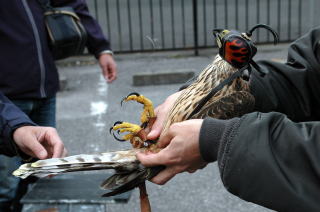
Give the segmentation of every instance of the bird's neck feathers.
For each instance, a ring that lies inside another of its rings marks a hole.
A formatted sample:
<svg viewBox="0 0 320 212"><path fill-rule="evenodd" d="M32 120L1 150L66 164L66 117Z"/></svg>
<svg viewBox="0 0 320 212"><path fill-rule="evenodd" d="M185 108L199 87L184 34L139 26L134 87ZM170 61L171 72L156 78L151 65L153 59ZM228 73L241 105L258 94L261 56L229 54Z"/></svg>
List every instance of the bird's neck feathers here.
<svg viewBox="0 0 320 212"><path fill-rule="evenodd" d="M210 86L212 87L215 87L219 85L223 80L227 78L231 75L238 70L221 58L219 54L217 54L214 59L212 63L207 66L200 74L198 77L197 81L199 82L214 83ZM209 79L212 82L208 82Z"/></svg>

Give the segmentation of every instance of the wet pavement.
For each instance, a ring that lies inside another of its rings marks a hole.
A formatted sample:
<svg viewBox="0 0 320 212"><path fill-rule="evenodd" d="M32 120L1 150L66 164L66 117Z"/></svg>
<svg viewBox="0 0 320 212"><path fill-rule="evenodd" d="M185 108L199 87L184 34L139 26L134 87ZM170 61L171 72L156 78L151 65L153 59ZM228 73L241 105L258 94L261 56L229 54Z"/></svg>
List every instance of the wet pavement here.
<svg viewBox="0 0 320 212"><path fill-rule="evenodd" d="M190 51L115 55L118 66L118 79L112 84L105 83L97 64L78 66L63 66L59 68L61 76L66 78L66 88L57 95L57 115L58 131L65 143L70 155L84 153L103 152L130 148L129 144L117 142L109 133L109 129L115 121L119 120L139 123L139 117L142 106L133 102L127 103L120 107L120 102L123 97L132 92L138 92L150 98L156 106L163 102L166 97L177 90L182 84L138 86L133 86L133 75L141 73L154 73L184 71L193 71L197 73L209 64L216 53L215 49L200 50L200 56L194 57ZM179 175L162 187L148 182L147 186L153 210L157 212L174 211L179 212L185 211L190 212L194 211L255 212L264 212L271 211L261 207L244 201L227 192L220 180L217 164L213 163L206 168L193 174L185 173ZM286 43L279 46L260 46L257 58L266 58L276 60L283 60L286 56ZM139 205L138 190L135 190L127 204L106 204L107 212L130 211L139 211Z"/></svg>

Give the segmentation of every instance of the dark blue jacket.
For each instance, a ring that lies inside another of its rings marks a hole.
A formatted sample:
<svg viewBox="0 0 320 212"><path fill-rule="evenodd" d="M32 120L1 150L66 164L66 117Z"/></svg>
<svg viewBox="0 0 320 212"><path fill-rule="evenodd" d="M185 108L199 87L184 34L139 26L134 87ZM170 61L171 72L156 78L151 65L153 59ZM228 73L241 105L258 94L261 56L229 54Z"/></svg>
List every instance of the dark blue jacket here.
<svg viewBox="0 0 320 212"><path fill-rule="evenodd" d="M43 10L40 6L37 0L0 0L0 91L4 93L9 99L22 99L31 98L36 99L50 97L54 96L58 90L59 86L58 73L48 45L47 35L45 29L43 14ZM80 18L88 33L88 38L87 45L89 52L97 56L101 51L110 49L109 41L105 39L101 29L93 18L89 13L85 0L51 0L53 7L72 6Z"/></svg>
<svg viewBox="0 0 320 212"><path fill-rule="evenodd" d="M18 151L12 139L12 134L14 130L21 126L30 125L36 125L28 118L29 117L25 114L11 102L0 92L0 154L4 154L8 156L12 156L17 155Z"/></svg>

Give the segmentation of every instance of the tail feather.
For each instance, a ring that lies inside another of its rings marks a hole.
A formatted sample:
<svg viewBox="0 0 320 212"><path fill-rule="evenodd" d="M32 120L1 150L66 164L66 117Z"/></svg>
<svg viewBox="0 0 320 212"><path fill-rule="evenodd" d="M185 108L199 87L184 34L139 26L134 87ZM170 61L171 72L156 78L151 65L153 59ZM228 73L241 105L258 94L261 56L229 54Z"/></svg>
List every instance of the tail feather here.
<svg viewBox="0 0 320 212"><path fill-rule="evenodd" d="M92 170L110 169L123 170L134 170L139 163L135 155L138 150L130 150L126 151L120 151L104 153L83 155L76 155L63 158L55 158L36 161L38 162L24 164L20 166L18 170L14 171L12 174L23 179L29 176L33 176L44 177L50 175L54 175L67 172L83 171Z"/></svg>
<svg viewBox="0 0 320 212"><path fill-rule="evenodd" d="M32 167L44 167L65 166L74 166L77 164L94 164L107 163L132 161L133 159L136 160L136 150L128 150L126 151L119 151L103 153L93 154L83 154L77 155L61 158L54 158L43 160L38 160L38 161L31 164Z"/></svg>
<svg viewBox="0 0 320 212"><path fill-rule="evenodd" d="M23 179L29 176L45 177L51 175L55 175L68 172L83 171L107 169L114 169L116 173L104 181L101 185L101 189L111 190L102 196L107 197L123 193L133 189L156 175L162 170L164 169L164 166L150 167L145 167L137 160L136 155L137 151L144 151L142 150L129 150L127 151L121 151L97 154L83 155L76 155L63 158L57 158L44 160L40 160L34 163L28 163L22 165L12 174Z"/></svg>
<svg viewBox="0 0 320 212"><path fill-rule="evenodd" d="M104 194L103 197L107 197L117 195L128 191L133 189L137 187L142 183L152 178L165 168L164 166L150 167L145 167L140 164L138 169L129 174L127 173L117 173L113 175L107 179L101 184L101 188L104 189L110 189L111 191Z"/></svg>
<svg viewBox="0 0 320 212"><path fill-rule="evenodd" d="M101 186L101 188L107 189L105 188L111 189L111 191L106 193L101 196L106 197L117 195L131 190L137 187L143 182L145 181L145 178L143 177L145 173L144 171L135 171L129 175L121 174L120 175L116 174L107 179Z"/></svg>

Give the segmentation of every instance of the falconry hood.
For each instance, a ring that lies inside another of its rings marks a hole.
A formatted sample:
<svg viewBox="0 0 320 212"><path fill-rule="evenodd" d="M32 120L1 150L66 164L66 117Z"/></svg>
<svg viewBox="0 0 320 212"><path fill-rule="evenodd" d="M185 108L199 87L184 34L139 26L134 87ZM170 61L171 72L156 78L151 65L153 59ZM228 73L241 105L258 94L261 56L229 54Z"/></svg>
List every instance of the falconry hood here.
<svg viewBox="0 0 320 212"><path fill-rule="evenodd" d="M254 43L251 39L252 33L255 29L260 28L265 28L273 34L274 38L275 45L278 41L278 35L273 29L266 25L262 24L258 24L248 31L249 32L243 33L235 30L217 29L213 29L213 33L216 39L217 44L219 48L219 55L226 61L235 68L240 69L244 67L250 65L248 64L252 62L252 58L256 55L257 49Z"/></svg>

